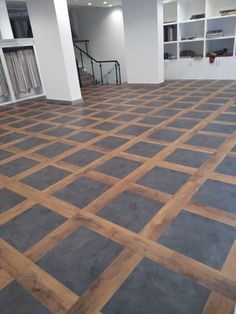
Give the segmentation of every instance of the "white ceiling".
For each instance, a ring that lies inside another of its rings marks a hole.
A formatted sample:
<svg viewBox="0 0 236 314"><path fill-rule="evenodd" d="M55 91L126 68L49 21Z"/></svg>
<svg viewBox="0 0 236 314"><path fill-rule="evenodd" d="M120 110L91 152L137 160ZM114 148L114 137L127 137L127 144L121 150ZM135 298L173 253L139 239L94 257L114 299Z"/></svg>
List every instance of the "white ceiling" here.
<svg viewBox="0 0 236 314"><path fill-rule="evenodd" d="M87 6L88 6L89 1L91 3L93 7L108 7L110 3L113 6L117 6L121 5L121 0L67 0L68 4L70 5ZM106 3L108 4L104 4L104 1L108 2Z"/></svg>

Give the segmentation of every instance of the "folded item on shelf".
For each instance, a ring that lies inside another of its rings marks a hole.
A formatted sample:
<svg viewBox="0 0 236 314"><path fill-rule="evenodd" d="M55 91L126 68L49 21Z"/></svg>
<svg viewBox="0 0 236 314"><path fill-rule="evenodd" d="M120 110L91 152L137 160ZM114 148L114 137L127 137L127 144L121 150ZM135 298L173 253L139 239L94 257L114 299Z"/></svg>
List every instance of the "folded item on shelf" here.
<svg viewBox="0 0 236 314"><path fill-rule="evenodd" d="M180 52L180 57L194 57L195 56L195 52L191 50L183 50L181 51Z"/></svg>
<svg viewBox="0 0 236 314"><path fill-rule="evenodd" d="M212 38L223 37L224 35L224 34L223 30L211 30L213 31L208 31L206 35L207 38Z"/></svg>
<svg viewBox="0 0 236 314"><path fill-rule="evenodd" d="M7 65L12 84L14 92L17 95L23 93L29 93L31 90L41 86L41 84L38 70L34 53L33 48L25 48L27 49L17 48L19 49L14 48L14 51L10 51L4 52Z"/></svg>
<svg viewBox="0 0 236 314"><path fill-rule="evenodd" d="M236 8L234 9L223 10L219 12L221 16L236 15Z"/></svg>
<svg viewBox="0 0 236 314"><path fill-rule="evenodd" d="M229 53L227 48L224 48L224 49L216 51L209 52L207 55L208 58L209 56L209 61L210 63L214 63L216 57L221 56L229 56L232 54L230 53Z"/></svg>
<svg viewBox="0 0 236 314"><path fill-rule="evenodd" d="M190 19L191 20L205 18L205 13L201 13L203 14L196 14L191 16Z"/></svg>

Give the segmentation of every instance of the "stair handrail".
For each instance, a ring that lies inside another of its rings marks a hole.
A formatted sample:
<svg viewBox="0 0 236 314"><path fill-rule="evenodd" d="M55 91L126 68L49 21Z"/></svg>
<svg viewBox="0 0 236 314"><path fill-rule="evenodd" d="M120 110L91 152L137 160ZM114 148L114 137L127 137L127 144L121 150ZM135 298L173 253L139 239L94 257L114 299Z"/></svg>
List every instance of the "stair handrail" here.
<svg viewBox="0 0 236 314"><path fill-rule="evenodd" d="M90 55L85 51L82 49L74 42L74 47L80 51L81 61L82 69L84 69L83 56L83 54L87 56L91 61L92 74L94 79L95 79L94 67L93 62L99 64L100 69L101 83L103 86L104 82L104 78L102 66L103 63L113 63L115 64L116 76L116 83L117 85L121 85L121 77L120 62L119 64L118 60L97 60ZM80 77L78 61L76 59L77 63L78 73L79 75L80 81L81 83L81 79Z"/></svg>

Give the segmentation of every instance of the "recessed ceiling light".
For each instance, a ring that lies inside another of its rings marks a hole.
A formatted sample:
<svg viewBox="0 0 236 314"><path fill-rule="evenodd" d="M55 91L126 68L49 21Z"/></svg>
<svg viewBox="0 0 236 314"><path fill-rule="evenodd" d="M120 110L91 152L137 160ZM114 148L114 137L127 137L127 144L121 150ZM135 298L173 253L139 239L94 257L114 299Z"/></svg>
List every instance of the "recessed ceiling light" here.
<svg viewBox="0 0 236 314"><path fill-rule="evenodd" d="M112 7L112 4L109 4L109 7Z"/></svg>
<svg viewBox="0 0 236 314"><path fill-rule="evenodd" d="M93 4L90 2L87 4L90 6Z"/></svg>
<svg viewBox="0 0 236 314"><path fill-rule="evenodd" d="M107 1L104 1L103 4L107 4Z"/></svg>

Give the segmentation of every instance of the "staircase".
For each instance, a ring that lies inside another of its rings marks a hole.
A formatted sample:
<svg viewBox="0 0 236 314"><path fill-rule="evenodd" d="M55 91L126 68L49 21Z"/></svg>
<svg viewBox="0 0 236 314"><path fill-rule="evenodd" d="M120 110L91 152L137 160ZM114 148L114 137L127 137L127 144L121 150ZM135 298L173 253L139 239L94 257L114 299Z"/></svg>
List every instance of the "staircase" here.
<svg viewBox="0 0 236 314"><path fill-rule="evenodd" d="M94 78L91 74L86 71L81 67L79 67L80 75L81 82L83 87L92 85L96 85L98 83L96 79L94 79Z"/></svg>

